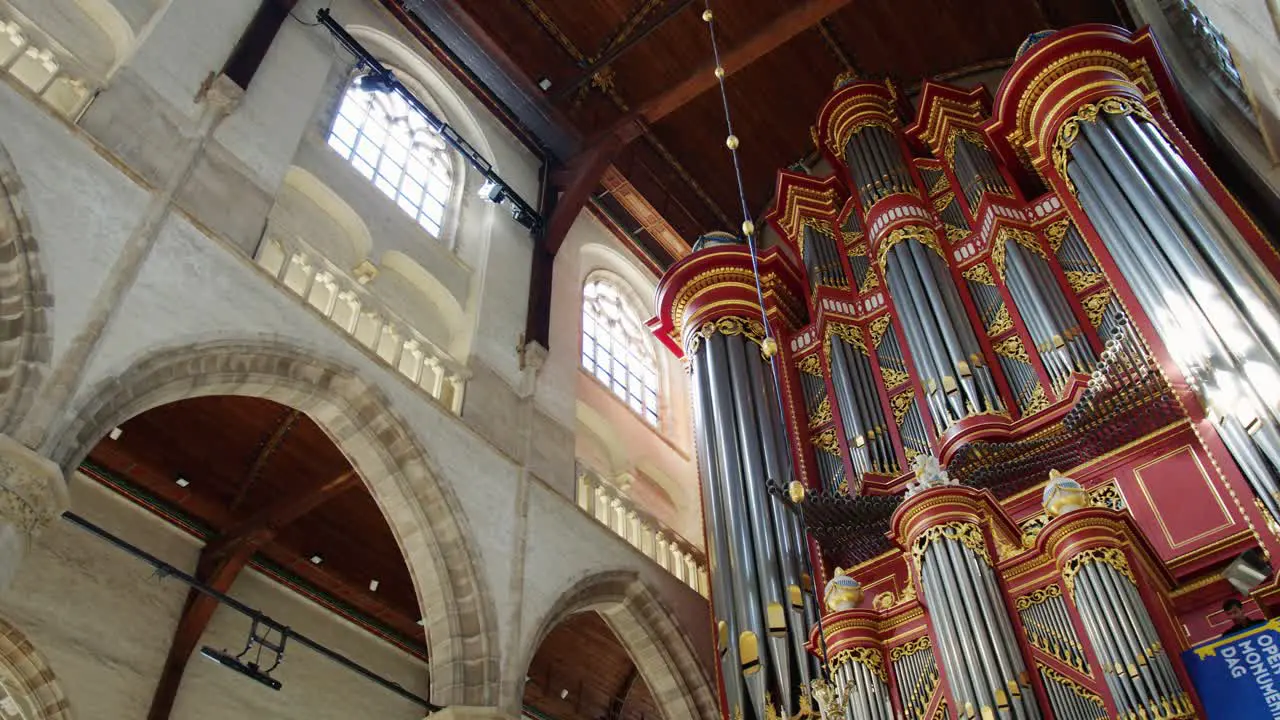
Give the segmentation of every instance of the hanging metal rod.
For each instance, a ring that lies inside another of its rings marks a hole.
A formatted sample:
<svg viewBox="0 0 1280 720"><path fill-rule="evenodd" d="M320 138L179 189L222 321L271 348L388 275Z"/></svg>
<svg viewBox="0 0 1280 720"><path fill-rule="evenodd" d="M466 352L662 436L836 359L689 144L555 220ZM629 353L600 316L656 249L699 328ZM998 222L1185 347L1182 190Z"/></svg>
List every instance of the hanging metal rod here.
<svg viewBox="0 0 1280 720"><path fill-rule="evenodd" d="M265 626L280 633L283 637L309 648L324 657L425 709L429 715L445 708L437 705L322 644L284 625L255 609L226 594L213 589L193 576L162 560L80 516L69 511L62 514L62 518L152 566L161 577L172 577Z"/></svg>
<svg viewBox="0 0 1280 720"><path fill-rule="evenodd" d="M523 226L536 233L544 221L540 214L494 171L490 162L485 158L451 126L432 112L397 79L394 74L366 49L334 19L326 7L317 12L317 21L325 27L336 40L355 56L359 66L369 68L368 77L372 77L380 89L397 94L419 113L431 128L448 144L461 154L467 162L481 174L489 185L496 189L489 195L496 203L504 199L511 203L513 218Z"/></svg>

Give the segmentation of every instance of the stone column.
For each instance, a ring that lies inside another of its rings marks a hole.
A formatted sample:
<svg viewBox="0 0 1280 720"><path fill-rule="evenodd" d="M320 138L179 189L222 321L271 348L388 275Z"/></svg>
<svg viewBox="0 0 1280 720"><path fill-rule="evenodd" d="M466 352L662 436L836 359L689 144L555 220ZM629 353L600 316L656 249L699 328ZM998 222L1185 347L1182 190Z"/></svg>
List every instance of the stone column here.
<svg viewBox="0 0 1280 720"><path fill-rule="evenodd" d="M55 463L23 445L7 435L0 434L0 592L9 587L35 537L69 506L67 487L61 468Z"/></svg>

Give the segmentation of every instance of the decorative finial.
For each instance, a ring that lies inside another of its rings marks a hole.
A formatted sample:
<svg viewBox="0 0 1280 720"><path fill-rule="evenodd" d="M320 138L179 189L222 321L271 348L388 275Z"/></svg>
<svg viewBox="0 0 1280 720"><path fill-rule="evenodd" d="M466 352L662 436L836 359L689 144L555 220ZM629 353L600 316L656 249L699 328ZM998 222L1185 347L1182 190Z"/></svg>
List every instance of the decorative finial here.
<svg viewBox="0 0 1280 720"><path fill-rule="evenodd" d="M806 490L804 486L801 482L793 480L788 486L788 494L791 501L795 504L799 504L804 501L806 494Z"/></svg>
<svg viewBox="0 0 1280 720"><path fill-rule="evenodd" d="M1064 475L1054 468L1049 474L1049 479L1044 489L1042 502L1047 515L1051 518L1077 510L1090 507L1092 503L1088 493L1077 481Z"/></svg>
<svg viewBox="0 0 1280 720"><path fill-rule="evenodd" d="M847 574L849 571L837 568L833 577L827 584L824 591L824 601L828 610L833 613L857 608L864 598L864 590L859 582Z"/></svg>

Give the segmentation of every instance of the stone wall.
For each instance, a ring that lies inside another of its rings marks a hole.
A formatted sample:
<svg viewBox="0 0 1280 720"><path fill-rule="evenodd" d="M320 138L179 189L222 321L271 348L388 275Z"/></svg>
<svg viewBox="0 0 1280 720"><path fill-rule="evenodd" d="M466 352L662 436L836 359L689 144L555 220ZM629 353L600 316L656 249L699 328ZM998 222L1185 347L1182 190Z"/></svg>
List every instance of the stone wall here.
<svg viewBox="0 0 1280 720"><path fill-rule="evenodd" d="M577 312L556 315L552 353L539 373L519 362L532 239L506 212L474 197L479 178L469 172L456 219L439 240L402 221L392 202L352 181L351 169L324 156L323 133L351 68L322 30L287 21L245 97L229 99L223 121L197 95L227 57L257 0L161 2L119 58L97 97L75 124L64 120L6 77L0 78L0 145L13 160L0 185L31 230L30 274L47 285L48 297L18 297L18 311L53 305L22 337L50 348L18 391L34 399L8 433L70 469L108 428L149 407L196 394L235 393L268 397L304 410L328 430L360 470L412 564L432 643L432 698L443 704L515 704L540 623L569 589L600 572L630 572L653 596L646 612L678 619L659 638L689 688L709 688L705 669L689 674L711 655L705 601L573 506L574 412ZM470 375L460 416L442 406L279 284L252 260L284 178L300 166L338 194L372 231L372 260L395 249L438 278L458 302L464 363ZM80 714L97 715L101 697L120 709L102 716L139 717L171 632L182 592L134 582L146 571L112 563L56 523L20 573L4 611L51 658ZM539 162L446 72L413 50L417 42L373 3L359 0L302 1L294 14L309 19L323 4L377 53L414 74L453 123L524 197L534 198ZM190 564L197 547L163 528L123 523L141 533L144 548ZM214 671L195 664L178 708L225 694ZM587 219L573 229L579 244L613 244L604 228ZM258 580L235 590L287 608L294 598L275 598ZM315 633L352 634L339 620L318 613ZM117 647L100 629L132 629ZM220 614L210 634L221 643L227 621ZM557 304L575 301L562 288L557 278ZM49 0L74 13L75 0ZM224 706L223 718L251 714ZM360 715L398 717L394 704L385 712ZM405 665L411 687L423 680ZM268 702L250 693L235 702Z"/></svg>

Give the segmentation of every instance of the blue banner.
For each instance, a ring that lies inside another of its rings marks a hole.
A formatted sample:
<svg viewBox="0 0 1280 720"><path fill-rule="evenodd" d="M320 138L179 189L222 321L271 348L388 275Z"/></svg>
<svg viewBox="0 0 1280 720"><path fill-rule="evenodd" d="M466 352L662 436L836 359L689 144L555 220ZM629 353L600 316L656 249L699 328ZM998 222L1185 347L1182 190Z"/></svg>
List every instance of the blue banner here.
<svg viewBox="0 0 1280 720"><path fill-rule="evenodd" d="M1207 713L1207 720L1280 720L1280 617L1227 637L1196 646L1182 654L1183 661Z"/></svg>

